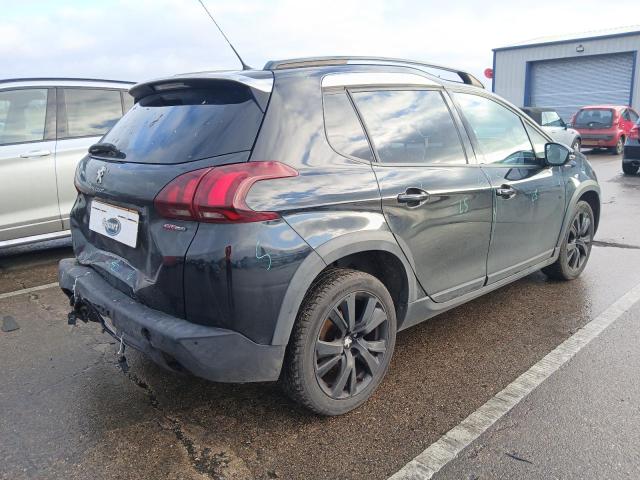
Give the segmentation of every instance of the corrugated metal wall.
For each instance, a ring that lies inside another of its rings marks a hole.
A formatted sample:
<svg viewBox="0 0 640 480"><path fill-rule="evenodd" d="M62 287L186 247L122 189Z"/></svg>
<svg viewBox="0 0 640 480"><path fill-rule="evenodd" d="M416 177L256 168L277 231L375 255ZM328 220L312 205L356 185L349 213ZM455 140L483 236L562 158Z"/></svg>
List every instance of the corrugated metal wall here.
<svg viewBox="0 0 640 480"><path fill-rule="evenodd" d="M604 55L535 62L531 64L529 71L530 98L525 98L525 105L540 107L553 107L567 122L580 107L587 105L604 104L624 105L628 104L631 92L634 62L634 55L630 53Z"/></svg>
<svg viewBox="0 0 640 480"><path fill-rule="evenodd" d="M527 69L527 62L534 62L558 59L590 57L595 55L637 52L640 48L640 34L615 37L574 40L566 42L546 45L530 46L495 51L495 71L494 88L497 93L518 106L523 106L525 101L525 88ZM639 66L640 62L636 62L634 76L634 83L632 95L632 106L640 110L640 77ZM582 45L584 51L580 53L575 50L578 45Z"/></svg>

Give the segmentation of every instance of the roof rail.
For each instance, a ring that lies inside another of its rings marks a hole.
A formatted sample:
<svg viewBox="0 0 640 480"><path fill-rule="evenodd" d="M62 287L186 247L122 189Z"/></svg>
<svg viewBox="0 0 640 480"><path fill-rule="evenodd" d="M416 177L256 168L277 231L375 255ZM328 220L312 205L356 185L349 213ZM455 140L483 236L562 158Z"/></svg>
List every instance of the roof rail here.
<svg viewBox="0 0 640 480"><path fill-rule="evenodd" d="M119 83L134 84L136 82L105 79L85 78L58 77L26 77L23 78L0 79L0 83L20 82L29 81L91 81L113 83Z"/></svg>
<svg viewBox="0 0 640 480"><path fill-rule="evenodd" d="M334 66L352 64L370 64L407 65L421 67L436 70L440 70L454 73L458 75L462 83L482 88L485 86L475 77L466 71L444 66L412 60L383 57L357 56L329 56L327 57L312 57L291 59L272 61L267 62L263 68L265 70L277 70L299 68L305 68L325 66ZM434 73L428 72L437 77Z"/></svg>

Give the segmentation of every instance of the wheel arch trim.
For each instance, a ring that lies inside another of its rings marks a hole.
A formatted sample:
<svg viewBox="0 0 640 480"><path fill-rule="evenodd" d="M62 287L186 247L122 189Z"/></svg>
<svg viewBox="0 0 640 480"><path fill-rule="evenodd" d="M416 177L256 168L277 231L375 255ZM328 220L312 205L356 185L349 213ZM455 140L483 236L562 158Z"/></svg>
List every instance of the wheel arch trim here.
<svg viewBox="0 0 640 480"><path fill-rule="evenodd" d="M573 193L571 198L568 202L564 217L561 231L556 244L556 250L553 256L557 256L560 248L565 237L575 208L578 202L583 197L584 193L593 192L597 195L599 205L600 203L601 190L598 184L595 180L586 180L581 183Z"/></svg>
<svg viewBox="0 0 640 480"><path fill-rule="evenodd" d="M382 251L392 254L402 263L407 277L408 295L408 303L417 300L423 290L418 285L412 268L404 253L398 245L392 233L383 231L371 232L360 231L339 236L330 240L316 248L300 265L291 279L280 309L271 345L286 345L288 341L300 307L308 290L321 272L334 262L349 255L369 251Z"/></svg>

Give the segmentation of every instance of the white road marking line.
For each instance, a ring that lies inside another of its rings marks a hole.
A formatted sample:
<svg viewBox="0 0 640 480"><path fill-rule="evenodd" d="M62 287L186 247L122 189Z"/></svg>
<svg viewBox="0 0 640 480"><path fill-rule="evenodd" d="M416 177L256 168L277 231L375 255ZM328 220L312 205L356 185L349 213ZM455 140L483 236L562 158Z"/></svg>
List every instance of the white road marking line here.
<svg viewBox="0 0 640 480"><path fill-rule="evenodd" d="M42 285L28 288L10 292L0 294L0 300L3 299L19 295L30 293L36 291L43 290L59 286L58 282Z"/></svg>
<svg viewBox="0 0 640 480"><path fill-rule="evenodd" d="M640 300L640 284L638 284L594 319L588 323L474 412L389 478L389 480L424 480L429 479L515 406L596 337Z"/></svg>

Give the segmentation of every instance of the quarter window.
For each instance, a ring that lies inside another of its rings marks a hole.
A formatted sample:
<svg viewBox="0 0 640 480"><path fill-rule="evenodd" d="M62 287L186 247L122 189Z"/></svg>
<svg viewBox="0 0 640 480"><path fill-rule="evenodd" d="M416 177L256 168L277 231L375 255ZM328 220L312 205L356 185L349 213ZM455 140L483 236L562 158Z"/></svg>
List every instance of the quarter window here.
<svg viewBox="0 0 640 480"><path fill-rule="evenodd" d="M437 91L416 90L402 91L386 91L356 92L352 94L357 107L361 113L381 162L388 164L466 164L466 159L457 129L441 93Z"/></svg>
<svg viewBox="0 0 640 480"><path fill-rule="evenodd" d="M28 142L42 141L44 136L47 101L47 89L20 89L0 92L0 145Z"/></svg>
<svg viewBox="0 0 640 480"><path fill-rule="evenodd" d="M565 124L557 112L553 111L542 111L541 114L541 125L549 127L563 127Z"/></svg>
<svg viewBox="0 0 640 480"><path fill-rule="evenodd" d="M539 164L522 121L519 116L505 107L488 98L471 94L456 93L455 96L470 127L477 140L478 146L483 154L485 163L495 164L516 165L530 164L535 165Z"/></svg>
<svg viewBox="0 0 640 480"><path fill-rule="evenodd" d="M351 103L345 92L324 95L324 100L325 122L328 140L332 147L338 152L345 155L357 157L369 161L373 161L373 155L361 124Z"/></svg>
<svg viewBox="0 0 640 480"><path fill-rule="evenodd" d="M128 111L132 108L134 104L134 100L133 96L128 93L127 91L123 91L122 94L124 109L125 114Z"/></svg>
<svg viewBox="0 0 640 480"><path fill-rule="evenodd" d="M63 95L67 118L66 131L61 131L61 136L66 138L73 137L100 136L106 133L122 116L122 104L119 90L84 89L78 88L68 88L63 90ZM60 127L64 129L64 124Z"/></svg>

